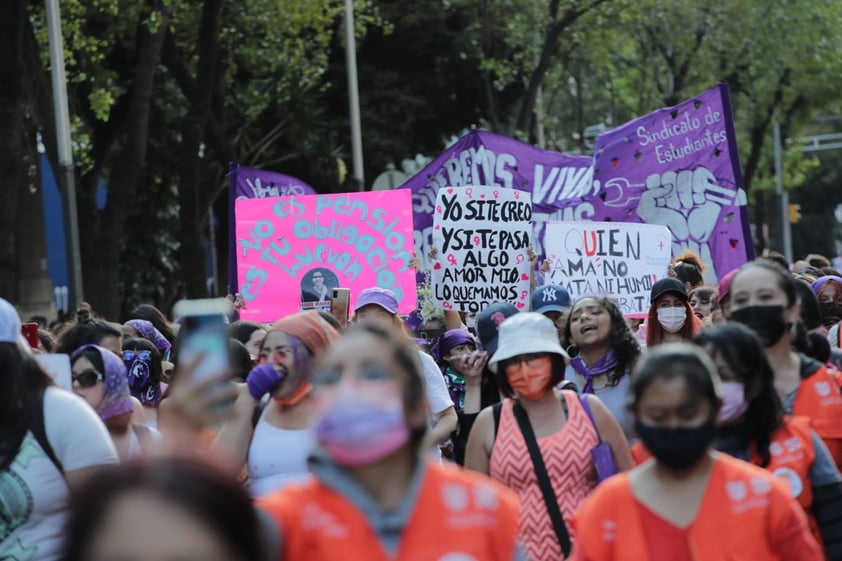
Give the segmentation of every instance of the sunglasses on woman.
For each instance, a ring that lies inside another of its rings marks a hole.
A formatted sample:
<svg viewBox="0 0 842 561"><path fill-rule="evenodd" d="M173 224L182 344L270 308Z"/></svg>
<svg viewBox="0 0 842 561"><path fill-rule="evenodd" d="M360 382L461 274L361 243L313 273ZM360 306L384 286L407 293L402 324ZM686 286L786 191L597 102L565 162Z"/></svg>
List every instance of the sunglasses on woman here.
<svg viewBox="0 0 842 561"><path fill-rule="evenodd" d="M137 358L141 360L150 360L151 356L151 351L147 350L137 350L139 351L131 350L124 350L122 353L124 361L131 361Z"/></svg>
<svg viewBox="0 0 842 561"><path fill-rule="evenodd" d="M78 383L80 387L92 387L99 381L104 380L104 376L96 370L88 369L76 374L72 374L72 381Z"/></svg>

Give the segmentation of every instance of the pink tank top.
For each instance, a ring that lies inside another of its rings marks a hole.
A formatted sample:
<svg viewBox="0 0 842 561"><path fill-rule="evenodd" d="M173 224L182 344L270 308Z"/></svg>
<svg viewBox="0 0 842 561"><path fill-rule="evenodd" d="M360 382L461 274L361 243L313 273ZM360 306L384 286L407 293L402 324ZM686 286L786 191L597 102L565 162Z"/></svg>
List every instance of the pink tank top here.
<svg viewBox="0 0 842 561"><path fill-rule="evenodd" d="M556 561L564 558L543 498L526 444L513 413L513 400L507 399L503 402L497 435L490 458L490 476L517 493L522 501L519 517L519 541L526 547L530 558L534 561ZM567 404L568 416L566 423L558 432L537 440L564 520L569 530L571 521L579 506L596 485L596 477L590 450L598 444L598 434L574 392L562 391L562 395Z"/></svg>

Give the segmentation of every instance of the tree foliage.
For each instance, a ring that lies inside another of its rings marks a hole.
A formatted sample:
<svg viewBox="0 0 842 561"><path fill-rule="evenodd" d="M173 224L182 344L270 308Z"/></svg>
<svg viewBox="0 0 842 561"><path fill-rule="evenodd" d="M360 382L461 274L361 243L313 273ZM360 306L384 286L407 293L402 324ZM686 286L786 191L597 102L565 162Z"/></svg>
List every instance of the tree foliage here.
<svg viewBox="0 0 842 561"><path fill-rule="evenodd" d="M342 0L65 0L61 2L87 295L109 317L143 300L166 306L178 297L204 295L210 220L215 220L220 261L224 263L227 233L225 192L228 161L287 172L324 191L340 191L350 152L343 26L344 6ZM837 95L842 77L842 0L794 0L790 2L686 0L354 0L366 167L368 182L389 163L440 149L443 140L475 124L535 142L543 129L548 149L589 153L594 129L610 128L661 106L674 104L724 80L731 88L746 189L753 191L752 210L756 223L772 222L769 206L773 187L772 127L779 121L787 138L813 133L815 116L839 112ZM32 178L24 172L36 129L42 132L53 160L55 153L44 3L28 0L25 11L10 10L3 28L6 48L0 58L0 69L8 79L0 88L1 145L0 180L7 201ZM806 157L795 144L785 146L786 187L809 183L806 193L828 188L818 177L835 159ZM0 228L6 250L0 251L0 264L14 262L14 228ZM108 192L104 209L97 205L97 190ZM6 293L15 282L10 277L0 287ZM827 221L828 205L815 207ZM13 208L1 215L13 220Z"/></svg>

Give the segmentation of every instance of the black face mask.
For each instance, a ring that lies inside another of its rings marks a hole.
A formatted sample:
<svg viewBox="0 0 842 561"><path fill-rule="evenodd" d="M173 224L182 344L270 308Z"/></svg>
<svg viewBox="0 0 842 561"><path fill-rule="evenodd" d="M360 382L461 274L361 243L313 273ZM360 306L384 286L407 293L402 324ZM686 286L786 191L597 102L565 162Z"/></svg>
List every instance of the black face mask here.
<svg viewBox="0 0 842 561"><path fill-rule="evenodd" d="M777 305L764 306L759 305L755 305L731 311L731 319L744 325L750 328L759 336L765 347L770 347L779 341L783 335L787 332L788 326L784 317L784 307Z"/></svg>
<svg viewBox="0 0 842 561"><path fill-rule="evenodd" d="M820 308L823 325L826 327L830 327L839 322L842 317L842 305L832 302L820 302Z"/></svg>
<svg viewBox="0 0 842 561"><path fill-rule="evenodd" d="M635 426L637 433L648 450L660 464L671 469L678 470L686 469L697 463L705 453L713 439L715 432L715 423L712 419L700 426L692 428L679 428L655 427L636 421Z"/></svg>

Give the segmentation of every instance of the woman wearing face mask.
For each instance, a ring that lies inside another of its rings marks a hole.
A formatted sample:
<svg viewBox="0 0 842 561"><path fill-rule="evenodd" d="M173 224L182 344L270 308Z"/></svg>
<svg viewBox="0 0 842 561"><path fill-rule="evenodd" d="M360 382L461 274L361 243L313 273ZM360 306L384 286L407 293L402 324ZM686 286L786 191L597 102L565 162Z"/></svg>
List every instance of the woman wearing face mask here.
<svg viewBox="0 0 842 561"><path fill-rule="evenodd" d="M129 387L131 395L140 401L143 407L147 426L157 428L158 408L162 395L161 383L163 382L162 357L157 348L148 339L138 338L129 338L124 341L122 357L128 373Z"/></svg>
<svg viewBox="0 0 842 561"><path fill-rule="evenodd" d="M425 457L422 447L427 424L423 370L415 346L389 328L364 322L348 329L325 357L314 377L316 412L315 434L319 445L310 458L312 476L301 485L287 487L258 501L258 506L270 514L279 527L282 538L281 560L332 561L338 559L469 559L479 561L502 561L526 559L516 542L517 499L511 492L474 473L444 468Z"/></svg>
<svg viewBox="0 0 842 561"><path fill-rule="evenodd" d="M719 412L717 433L714 442L716 449L759 466L787 481L792 495L804 509L816 540L824 546L827 560L842 560L842 527L837 523L842 509L842 478L823 442L811 427L809 418L786 416L774 386L774 377L761 343L753 332L740 324L730 323L703 331L694 341L707 352L716 365L721 381L722 407Z"/></svg>
<svg viewBox="0 0 842 561"><path fill-rule="evenodd" d="M307 457L313 445L311 428L314 411L311 377L316 362L338 336L337 332L313 310L288 316L274 323L267 333L262 345L259 365L251 371L234 407L234 416L221 429L213 448L231 458L237 470L247 460L250 493L256 497L278 489L286 484L303 479L307 474ZM255 406L267 393L272 397L256 424L252 424Z"/></svg>
<svg viewBox="0 0 842 561"><path fill-rule="evenodd" d="M532 559L551 560L563 559L571 541L566 529L576 510L597 483L591 451L601 439L610 444L618 469L629 469L632 465L628 444L618 423L598 398L592 395L585 396L593 417L592 422L575 392L565 390L557 393L553 388L563 379L567 355L559 344L556 327L551 320L537 313L519 313L504 321L500 328L498 348L489 363L497 369L498 383L505 397L499 412L499 427L496 422L493 408L487 408L479 414L468 441L465 467L486 474L514 490L523 501L519 521L520 538ZM524 412L536 440L564 527L555 528L553 514L547 506L538 476L517 416Z"/></svg>
<svg viewBox="0 0 842 561"><path fill-rule="evenodd" d="M840 320L842 320L842 278L835 276L824 276L816 280L812 283L811 288L818 298L819 302L823 325L828 331L827 337L832 346L836 348L842 347L840 336Z"/></svg>
<svg viewBox="0 0 842 561"><path fill-rule="evenodd" d="M650 307L646 324L646 347L653 347L659 344L664 343L687 341L697 334L701 327L701 323L690 306L688 296L684 284L674 278L665 278L658 281L653 285L650 295Z"/></svg>
<svg viewBox="0 0 842 561"><path fill-rule="evenodd" d="M78 348L71 356L73 391L85 400L95 410L106 425L115 447L122 462L149 453L160 439L160 433L142 424L132 422L132 414L133 406L129 389L128 374L123 360L108 349L90 344Z"/></svg>
<svg viewBox="0 0 842 561"><path fill-rule="evenodd" d="M774 372L775 386L787 413L810 417L817 432L822 438L838 466L842 466L842 393L835 377L831 375L823 364L797 352L792 347L792 334L798 331L800 309L794 279L785 271L776 265L756 260L743 266L731 281L730 290L731 319L749 327L757 334L765 346L767 358Z"/></svg>
<svg viewBox="0 0 842 561"><path fill-rule="evenodd" d="M627 419L626 401L630 372L641 353L640 346L618 307L613 301L603 298L586 297L577 300L571 310L564 336L572 345L567 349L573 357L565 372L565 379L574 383L585 393L595 394L625 429L630 429Z"/></svg>
<svg viewBox="0 0 842 561"><path fill-rule="evenodd" d="M465 329L453 329L445 332L431 350L433 356L441 367L444 378L458 418L457 429L452 433L451 440L453 446L452 455L454 462L464 465L465 448L470 428L464 427L465 414L475 416L483 408L500 400L495 386L489 389L483 387L482 380L488 356L486 352L477 350L477 343L473 336Z"/></svg>
<svg viewBox="0 0 842 561"><path fill-rule="evenodd" d="M153 344L160 354L163 360L169 360L170 353L172 345L154 325L149 321L137 319L133 319L127 321L123 326L123 333L124 337L133 338L142 338L147 340Z"/></svg>
<svg viewBox="0 0 842 561"><path fill-rule="evenodd" d="M573 555L575 561L606 561L636 559L651 561L754 559L768 561L821 561L821 549L810 533L803 511L791 497L786 484L760 468L713 451L710 446L715 434L715 423L720 405L717 389L718 379L714 365L700 348L684 343L665 345L651 351L641 359L632 377L630 406L636 418L636 431L655 458L627 473L610 479L600 486L578 511L574 524L577 538Z"/></svg>

